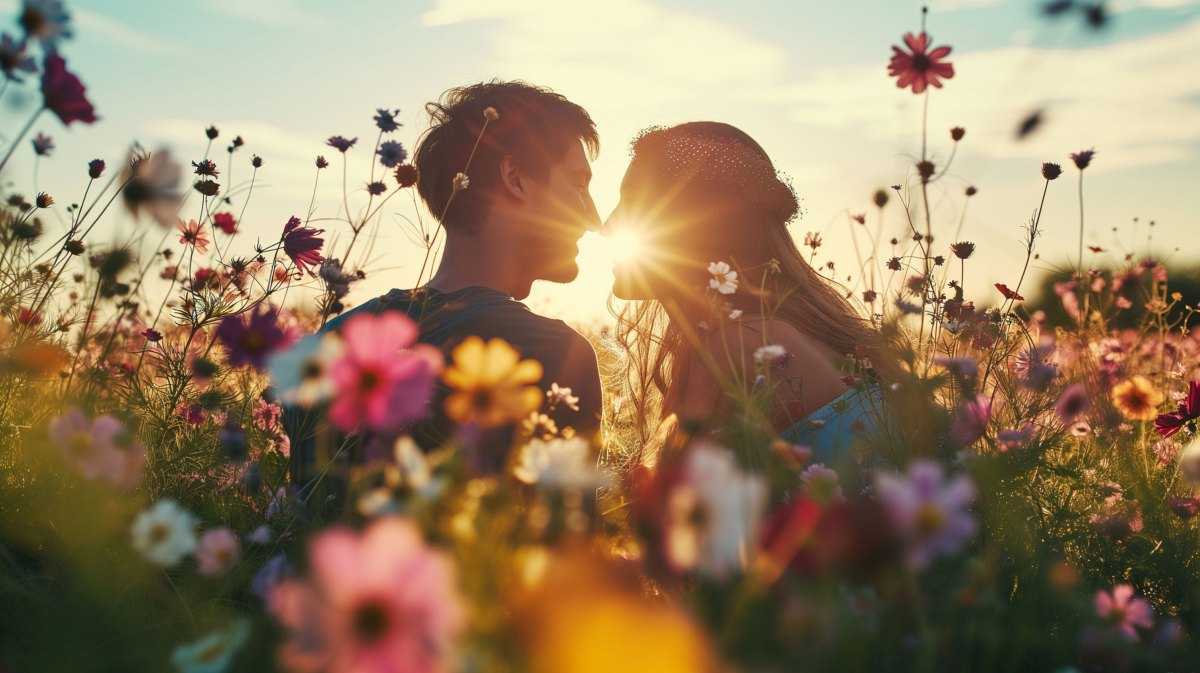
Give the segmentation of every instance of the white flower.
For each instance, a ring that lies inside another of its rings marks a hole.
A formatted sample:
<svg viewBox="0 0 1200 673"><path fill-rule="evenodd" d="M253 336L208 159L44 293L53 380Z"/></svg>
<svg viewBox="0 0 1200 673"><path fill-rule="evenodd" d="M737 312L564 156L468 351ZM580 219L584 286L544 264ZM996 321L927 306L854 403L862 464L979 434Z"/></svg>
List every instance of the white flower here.
<svg viewBox="0 0 1200 673"><path fill-rule="evenodd" d="M432 476L431 468L425 455L413 439L409 436L403 435L396 440L393 447L394 465L389 465L385 471L385 476L391 489L404 486L418 492L425 488L430 483Z"/></svg>
<svg viewBox="0 0 1200 673"><path fill-rule="evenodd" d="M180 673L223 673L229 666L234 656L247 640L251 631L249 622L243 618L235 621L190 643L178 646L172 651L171 662Z"/></svg>
<svg viewBox="0 0 1200 673"><path fill-rule="evenodd" d="M336 388L328 373L330 365L341 357L344 349L340 337L333 333L322 335L308 335L290 348L269 356L268 365L272 381L282 401L286 404L297 404L306 409L326 400L334 394Z"/></svg>
<svg viewBox="0 0 1200 673"><path fill-rule="evenodd" d="M737 272L732 270L726 262L719 261L710 263L708 267L708 271L712 277L709 282L709 287L716 290L722 294L732 294L736 292L738 285L738 276Z"/></svg>
<svg viewBox="0 0 1200 673"><path fill-rule="evenodd" d="M804 470L800 476L803 492L811 498L823 504L844 501L844 495L836 472L820 463L816 463Z"/></svg>
<svg viewBox="0 0 1200 673"><path fill-rule="evenodd" d="M723 447L701 443L690 450L685 468L684 483L671 494L669 503L667 541L668 554L675 565L684 569L695 567L701 574L720 579L733 569L745 566L758 538L757 528L766 504L767 491L763 480L757 475L742 471L731 452Z"/></svg>
<svg viewBox="0 0 1200 673"><path fill-rule="evenodd" d="M197 541L195 533L196 518L172 499L162 499L148 510L139 514L135 520L131 530L132 546L151 562L164 567L172 567L197 548Z"/></svg>
<svg viewBox="0 0 1200 673"><path fill-rule="evenodd" d="M470 181L468 176L464 172L460 172L453 178L452 185L452 191L456 192L468 189Z"/></svg>
<svg viewBox="0 0 1200 673"><path fill-rule="evenodd" d="M523 447L513 471L514 476L523 483L540 485L551 488L567 488L594 489L604 484L608 479L597 469L588 441L580 437L556 438L550 440L534 439Z"/></svg>
<svg viewBox="0 0 1200 673"><path fill-rule="evenodd" d="M740 309L734 309L729 313L728 318L731 320L737 320L741 318L744 312Z"/></svg>
<svg viewBox="0 0 1200 673"><path fill-rule="evenodd" d="M756 349L753 355L756 365L760 370L776 365L787 356L787 352L781 345L766 345Z"/></svg>
<svg viewBox="0 0 1200 673"><path fill-rule="evenodd" d="M546 393L549 408L553 410L559 403L575 411L579 411L579 398L573 395L573 390L569 387L560 387L555 381Z"/></svg>

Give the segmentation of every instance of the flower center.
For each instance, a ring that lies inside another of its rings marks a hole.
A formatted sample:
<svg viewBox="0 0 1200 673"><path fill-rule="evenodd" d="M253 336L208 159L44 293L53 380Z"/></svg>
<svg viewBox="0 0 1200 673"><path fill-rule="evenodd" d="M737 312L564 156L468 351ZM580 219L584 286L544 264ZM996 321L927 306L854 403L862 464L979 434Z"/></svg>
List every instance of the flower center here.
<svg viewBox="0 0 1200 673"><path fill-rule="evenodd" d="M939 507L932 503L924 503L917 512L916 519L916 528L918 533L926 535L932 534L939 531L944 527L946 518L944 511Z"/></svg>
<svg viewBox="0 0 1200 673"><path fill-rule="evenodd" d="M477 410L482 411L491 408L492 396L490 391L486 389L479 389L474 392L472 398L472 407Z"/></svg>
<svg viewBox="0 0 1200 673"><path fill-rule="evenodd" d="M163 524L157 524L150 530L149 538L152 544L158 545L164 543L169 538L170 532L169 527Z"/></svg>
<svg viewBox="0 0 1200 673"><path fill-rule="evenodd" d="M374 390L380 384L380 378L377 372L373 370L364 370L360 373L359 382L359 390L365 393Z"/></svg>
<svg viewBox="0 0 1200 673"><path fill-rule="evenodd" d="M90 434L86 432L78 431L71 434L68 443L69 450L72 455L81 457L91 454L93 447L93 443Z"/></svg>
<svg viewBox="0 0 1200 673"><path fill-rule="evenodd" d="M257 353L263 351L266 344L264 336L259 331L250 331L245 334L242 339L242 345L247 352Z"/></svg>
<svg viewBox="0 0 1200 673"><path fill-rule="evenodd" d="M378 602L369 602L364 604L355 612L353 620L353 630L360 640L367 643L371 643L378 640L387 632L390 622L390 616L384 606Z"/></svg>
<svg viewBox="0 0 1200 673"><path fill-rule="evenodd" d="M925 53L917 53L913 55L912 64L912 69L914 70L923 72L929 70L932 65L931 59Z"/></svg>

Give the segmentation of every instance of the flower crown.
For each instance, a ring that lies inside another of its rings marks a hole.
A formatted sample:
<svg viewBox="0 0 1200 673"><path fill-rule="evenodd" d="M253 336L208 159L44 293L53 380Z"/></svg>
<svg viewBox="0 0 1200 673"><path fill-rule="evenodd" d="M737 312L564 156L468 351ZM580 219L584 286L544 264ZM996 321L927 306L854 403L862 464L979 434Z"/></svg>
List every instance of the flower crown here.
<svg viewBox="0 0 1200 673"><path fill-rule="evenodd" d="M661 176L672 179L695 180L729 186L749 202L763 207L786 224L791 222L798 214L798 202L789 177L776 169L768 158L736 139L691 133L687 131L659 126L652 126L641 131L631 142L630 153L634 159L641 158Z"/></svg>

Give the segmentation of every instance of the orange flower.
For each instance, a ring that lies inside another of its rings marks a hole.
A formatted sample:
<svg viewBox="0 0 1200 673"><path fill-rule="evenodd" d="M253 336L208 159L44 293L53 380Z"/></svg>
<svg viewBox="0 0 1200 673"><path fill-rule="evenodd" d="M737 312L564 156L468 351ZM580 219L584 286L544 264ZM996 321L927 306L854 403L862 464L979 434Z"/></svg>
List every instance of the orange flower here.
<svg viewBox="0 0 1200 673"><path fill-rule="evenodd" d="M503 339L492 339L487 342L476 336L470 336L452 351L453 365L443 373L443 381L455 391L445 399L445 410L449 418L460 425L474 423L484 428L496 427L525 419L541 405L542 391L535 384L541 379L543 372L541 364L534 360L520 360L518 352Z"/></svg>
<svg viewBox="0 0 1200 673"><path fill-rule="evenodd" d="M1111 399L1114 407L1127 419L1144 421L1153 420L1158 414L1158 408L1164 400L1163 394L1153 386L1145 376L1136 375L1115 385L1111 390Z"/></svg>

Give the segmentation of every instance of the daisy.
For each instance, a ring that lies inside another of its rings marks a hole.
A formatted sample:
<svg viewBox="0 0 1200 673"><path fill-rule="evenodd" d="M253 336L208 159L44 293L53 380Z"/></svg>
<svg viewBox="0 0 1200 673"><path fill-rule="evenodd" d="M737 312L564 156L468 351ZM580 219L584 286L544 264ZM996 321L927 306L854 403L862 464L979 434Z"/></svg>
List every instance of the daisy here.
<svg viewBox="0 0 1200 673"><path fill-rule="evenodd" d="M151 562L164 567L173 567L197 548L197 541L195 533L196 518L172 499L162 499L149 509L139 514L131 527L132 546Z"/></svg>

